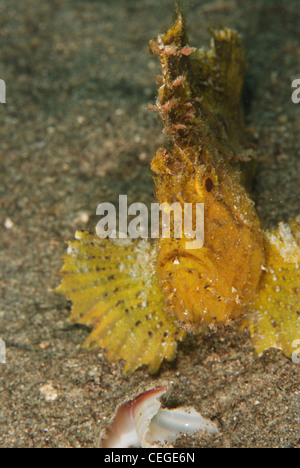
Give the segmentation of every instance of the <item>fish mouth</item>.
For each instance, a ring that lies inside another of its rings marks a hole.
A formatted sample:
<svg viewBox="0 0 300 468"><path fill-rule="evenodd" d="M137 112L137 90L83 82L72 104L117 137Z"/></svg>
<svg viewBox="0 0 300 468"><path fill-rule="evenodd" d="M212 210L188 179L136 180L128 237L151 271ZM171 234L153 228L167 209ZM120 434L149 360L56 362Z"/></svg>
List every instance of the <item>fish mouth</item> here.
<svg viewBox="0 0 300 468"><path fill-rule="evenodd" d="M189 253L185 250L180 248L176 248L160 260L160 267L164 270L166 266L172 264L172 265L180 267L181 260L187 260L193 263L190 268L186 268L186 264L182 266L186 269L185 273L197 275L199 279L199 287L208 295L214 298L221 303L227 304L231 303L234 304L238 304L241 306L246 305L239 300L239 296L233 293L233 285L227 284L228 289L220 293L219 289L215 283L214 278L220 276L217 266L214 261L209 259L207 254L204 259L199 257L195 254ZM166 284L170 282L170 280L167 276L163 279Z"/></svg>
<svg viewBox="0 0 300 468"><path fill-rule="evenodd" d="M205 262L195 254L189 253L184 249L176 248L170 252L160 260L160 264L162 267L168 263L179 264L181 258L185 259L189 259L196 263L196 264L202 272L209 272L212 268L215 272L217 270L213 262L208 259L207 258Z"/></svg>

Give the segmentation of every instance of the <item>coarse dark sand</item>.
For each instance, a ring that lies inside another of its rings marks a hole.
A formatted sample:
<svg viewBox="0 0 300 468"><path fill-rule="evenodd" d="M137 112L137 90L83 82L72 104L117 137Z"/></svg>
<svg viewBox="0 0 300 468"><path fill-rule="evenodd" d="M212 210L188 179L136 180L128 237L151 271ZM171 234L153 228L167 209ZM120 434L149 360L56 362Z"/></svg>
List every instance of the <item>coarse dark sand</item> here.
<svg viewBox="0 0 300 468"><path fill-rule="evenodd" d="M150 376L144 367L129 377L122 377L123 363L108 364L104 351L86 352L79 347L89 332L86 328L67 324L70 306L65 298L54 293L66 246L65 241L73 238L76 228L94 227L96 206L103 201L115 202L120 194L128 194L130 201L152 202L153 188L149 163L163 139L157 115L147 110L147 104L154 102L156 90L155 77L158 72L157 58L149 54L148 41L170 25L174 9L174 0L0 0L0 78L6 81L8 103L0 105L0 240L0 337L6 341L8 361L0 366L0 446L5 447L92 447L96 445L100 430L106 425L118 402L164 380L174 382L163 401L166 406L192 405L204 415L218 422L222 434L216 438L183 436L176 443L176 447L300 447L299 421L300 367L284 356L280 350L271 349L260 357L255 354L247 331L242 333L229 326L219 333L207 332L180 345L177 359L172 363L164 363L158 375ZM239 0L183 1L189 26L192 45L208 44L210 27L229 26L243 34L249 65L249 81L253 96L246 116L256 138L260 162L254 194L262 224L268 227L281 220L287 221L300 212L300 106L291 102L291 81L300 76L299 0L254 0L250 2Z"/></svg>

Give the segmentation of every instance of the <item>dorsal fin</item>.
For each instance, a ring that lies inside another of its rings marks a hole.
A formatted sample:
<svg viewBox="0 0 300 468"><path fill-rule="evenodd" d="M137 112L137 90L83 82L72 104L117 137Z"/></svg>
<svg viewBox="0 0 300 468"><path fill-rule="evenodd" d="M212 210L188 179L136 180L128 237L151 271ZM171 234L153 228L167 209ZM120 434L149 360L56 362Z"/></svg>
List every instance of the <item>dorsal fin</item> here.
<svg viewBox="0 0 300 468"><path fill-rule="evenodd" d="M201 163L218 162L218 160L227 161L238 168L237 163L244 160L248 161L253 152L249 144L244 123L241 95L247 67L241 37L234 31L225 28L219 31L212 31L212 37L209 49L197 49L189 46L183 16L178 10L175 23L164 35L159 35L156 41L150 41L151 51L159 56L162 74L158 79L160 85L155 108L159 113L164 125L164 131L169 139L170 145L168 149L168 168L172 172L174 163L182 162L184 170L186 170L186 153L193 166ZM161 161L153 161L153 168L156 172L162 167L161 160L161 149L157 156Z"/></svg>

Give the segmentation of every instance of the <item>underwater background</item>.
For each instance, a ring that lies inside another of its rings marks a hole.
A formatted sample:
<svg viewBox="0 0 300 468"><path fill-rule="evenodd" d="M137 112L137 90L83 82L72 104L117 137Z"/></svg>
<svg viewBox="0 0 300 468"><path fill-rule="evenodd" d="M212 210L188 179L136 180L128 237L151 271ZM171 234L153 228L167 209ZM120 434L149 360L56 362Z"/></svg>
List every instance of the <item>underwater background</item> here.
<svg viewBox="0 0 300 468"><path fill-rule="evenodd" d="M95 211L98 204L105 201L116 202L119 194L128 193L129 202L139 201L149 204L153 199L153 185L150 162L164 138L157 115L146 108L155 101L156 87L155 78L159 71L157 58L149 53L149 40L168 29L174 13L174 1L81 0L1 0L0 5L0 78L6 82L6 104L0 104L0 336L6 343L6 365L0 364L0 446L5 447L93 447L106 418L111 416L118 401L150 385L157 385L162 379L174 381L167 400L168 405L193 405L206 417L219 419L223 434L218 439L183 437L175 446L232 447L299 447L299 367L273 348L259 358L255 354L247 331L237 334L226 328L221 336L208 331L180 345L176 363L165 363L154 378L143 367L129 377L123 377L121 363L108 364L104 351L84 352L79 348L89 332L86 327L68 325L69 305L64 298L53 293L59 282L58 273L66 247L65 240L74 238L74 230L95 227ZM288 221L300 212L300 106L291 101L291 82L300 76L300 14L297 1L196 0L179 2L187 19L190 45L207 45L210 37L209 29L224 26L235 29L243 36L248 62L246 117L257 144L259 163L254 189L254 198L263 227L272 227L279 221Z"/></svg>

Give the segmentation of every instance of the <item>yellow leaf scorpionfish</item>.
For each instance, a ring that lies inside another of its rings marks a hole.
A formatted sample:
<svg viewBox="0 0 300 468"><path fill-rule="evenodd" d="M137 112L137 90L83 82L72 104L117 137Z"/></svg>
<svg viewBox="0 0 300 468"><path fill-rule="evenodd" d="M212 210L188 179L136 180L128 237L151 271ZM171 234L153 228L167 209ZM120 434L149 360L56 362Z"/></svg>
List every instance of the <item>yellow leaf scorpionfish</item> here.
<svg viewBox="0 0 300 468"><path fill-rule="evenodd" d="M189 47L182 14L178 11L175 23L165 34L150 42L151 51L159 57L161 68L157 101L153 109L159 113L169 145L158 150L150 166L154 175L156 200L165 206L201 203L204 207L204 243L198 248L188 249L189 232L181 232L181 236L175 236L174 223L168 238L162 236L155 241L119 239L101 239L95 234L76 232L76 241L70 242L61 273L62 281L58 290L66 295L73 303L71 320L88 325L93 329L85 344L88 348L105 347L109 360L125 359L125 372L131 372L143 364L148 365L150 372L157 372L164 358L170 360L174 358L178 341L183 339L187 331L196 333L204 327L227 323L237 319L250 329L254 344L259 354L269 347L278 347L288 356L292 355L294 341L300 337L300 315L298 302L300 289L300 216L288 224L280 223L276 231L262 232L254 204L249 195L247 183L253 174L255 160L244 123L241 97L246 70L246 62L240 36L230 29L214 30L210 50Z"/></svg>

